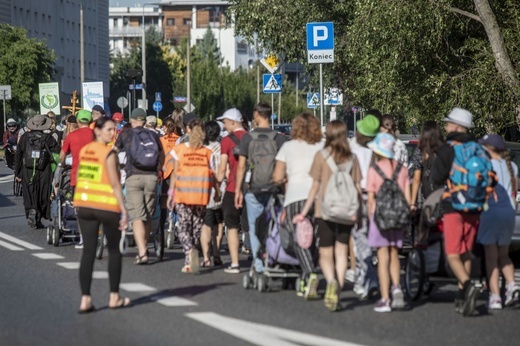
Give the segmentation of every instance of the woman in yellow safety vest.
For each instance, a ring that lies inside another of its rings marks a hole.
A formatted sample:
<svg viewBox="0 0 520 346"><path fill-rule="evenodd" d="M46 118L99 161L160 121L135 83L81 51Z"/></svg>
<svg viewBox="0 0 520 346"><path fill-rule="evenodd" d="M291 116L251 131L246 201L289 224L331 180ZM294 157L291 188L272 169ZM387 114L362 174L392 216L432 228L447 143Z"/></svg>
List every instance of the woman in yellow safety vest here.
<svg viewBox="0 0 520 346"><path fill-rule="evenodd" d="M131 305L130 298L122 298L119 294L119 287L122 265L122 256L119 249L120 231L126 229L128 225L128 218L120 183L119 166L117 154L107 144L112 141L116 129L114 121L101 116L95 123L94 131L96 140L83 147L80 152L77 182L73 202L77 210L78 222L83 236L84 246L79 272L82 295L79 313L86 313L94 311L90 291L98 234L101 224L106 237L109 254L108 266L110 286L109 308L119 308Z"/></svg>
<svg viewBox="0 0 520 346"><path fill-rule="evenodd" d="M204 146L205 133L203 123L199 120L192 120L188 125L189 142L180 144L174 147L170 153L175 161L175 168L171 176L167 206L171 210L175 204L179 225L178 236L185 253L185 263L182 269L183 273L198 273L199 265L197 246L200 242L201 229L206 208L209 201L211 189L213 185L213 173L210 167L212 151Z"/></svg>

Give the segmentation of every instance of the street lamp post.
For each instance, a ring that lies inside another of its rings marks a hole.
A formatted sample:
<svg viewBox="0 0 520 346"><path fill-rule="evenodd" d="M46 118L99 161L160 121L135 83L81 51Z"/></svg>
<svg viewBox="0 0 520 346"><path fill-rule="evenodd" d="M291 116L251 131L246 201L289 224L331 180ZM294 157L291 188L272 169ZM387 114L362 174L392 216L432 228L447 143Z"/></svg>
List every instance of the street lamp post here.
<svg viewBox="0 0 520 346"><path fill-rule="evenodd" d="M145 35L146 37L145 16L145 7L148 6L155 6L155 4L151 3L144 3L142 6L142 24L143 28L142 39L142 68L143 72L142 81L142 99L143 107L147 112L146 93L146 75L147 77L146 70L146 42Z"/></svg>

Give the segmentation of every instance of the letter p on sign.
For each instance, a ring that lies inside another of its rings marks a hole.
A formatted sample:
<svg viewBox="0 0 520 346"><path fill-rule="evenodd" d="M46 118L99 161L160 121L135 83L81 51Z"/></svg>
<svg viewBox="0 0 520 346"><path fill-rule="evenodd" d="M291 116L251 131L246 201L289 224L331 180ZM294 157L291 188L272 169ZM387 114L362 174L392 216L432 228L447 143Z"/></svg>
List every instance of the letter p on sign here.
<svg viewBox="0 0 520 346"><path fill-rule="evenodd" d="M328 38L328 28L325 26L314 26L313 29L313 46L318 48L320 40L321 41L326 41Z"/></svg>

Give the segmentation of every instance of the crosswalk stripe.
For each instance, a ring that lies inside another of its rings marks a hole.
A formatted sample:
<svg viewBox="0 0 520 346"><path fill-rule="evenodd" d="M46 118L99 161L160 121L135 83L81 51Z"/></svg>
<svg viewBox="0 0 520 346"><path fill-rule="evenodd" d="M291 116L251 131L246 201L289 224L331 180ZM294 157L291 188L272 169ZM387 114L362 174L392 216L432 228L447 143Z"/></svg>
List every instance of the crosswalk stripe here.
<svg viewBox="0 0 520 346"><path fill-rule="evenodd" d="M58 255L54 253L33 253L32 255L38 258L47 260L52 259L64 259L65 257Z"/></svg>
<svg viewBox="0 0 520 346"><path fill-rule="evenodd" d="M156 289L150 286L140 283L123 283L121 284L120 285L120 289L130 292L151 292L156 291Z"/></svg>
<svg viewBox="0 0 520 346"><path fill-rule="evenodd" d="M16 244L26 248L30 250L42 250L44 249L40 247L27 242L14 237L9 235L2 232L0 232L0 238L3 238Z"/></svg>
<svg viewBox="0 0 520 346"><path fill-rule="evenodd" d="M6 242L0 240L0 246L2 246L10 250L15 251L23 251L24 249L19 247Z"/></svg>
<svg viewBox="0 0 520 346"><path fill-rule="evenodd" d="M79 269L80 265L80 263L78 262L59 262L61 263L57 263L57 265L62 267L66 269Z"/></svg>
<svg viewBox="0 0 520 346"><path fill-rule="evenodd" d="M108 279L108 272L104 271L94 271L92 275L92 278L95 279Z"/></svg>
<svg viewBox="0 0 520 346"><path fill-rule="evenodd" d="M169 297L161 298L157 299L156 302L162 305L170 307L191 306L195 306L199 305L195 302L181 297L171 296L173 297Z"/></svg>

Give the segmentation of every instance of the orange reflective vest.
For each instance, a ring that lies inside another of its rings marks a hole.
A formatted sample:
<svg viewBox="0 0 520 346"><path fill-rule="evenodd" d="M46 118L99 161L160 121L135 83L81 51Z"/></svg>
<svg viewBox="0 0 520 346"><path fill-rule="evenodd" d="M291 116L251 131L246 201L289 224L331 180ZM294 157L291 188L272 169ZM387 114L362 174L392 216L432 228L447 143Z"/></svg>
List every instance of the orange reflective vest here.
<svg viewBox="0 0 520 346"><path fill-rule="evenodd" d="M193 149L183 143L173 148L178 161L178 168L176 172L175 189L174 201L176 204L199 205L207 205L209 201L212 185L213 174L210 167L211 150L205 147Z"/></svg>
<svg viewBox="0 0 520 346"><path fill-rule="evenodd" d="M171 135L166 135L160 138L161 145L163 149L165 155L165 159L162 170L163 172L163 179L167 179L170 176L174 169L174 160L171 154L170 155L171 150L175 147L175 143L179 136L173 133L169 134Z"/></svg>
<svg viewBox="0 0 520 346"><path fill-rule="evenodd" d="M91 142L81 149L79 156L79 163L77 180L73 202L75 207L84 207L120 213L121 211L110 182L106 166L106 159L111 150L111 147L98 142Z"/></svg>

